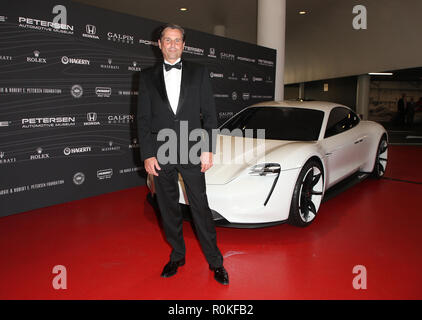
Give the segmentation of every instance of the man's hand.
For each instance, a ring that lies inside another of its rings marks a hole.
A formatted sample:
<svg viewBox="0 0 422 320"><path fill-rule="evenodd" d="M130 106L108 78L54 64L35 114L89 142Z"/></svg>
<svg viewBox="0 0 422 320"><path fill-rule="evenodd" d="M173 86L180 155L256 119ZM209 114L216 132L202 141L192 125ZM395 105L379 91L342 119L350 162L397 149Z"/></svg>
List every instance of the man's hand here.
<svg viewBox="0 0 422 320"><path fill-rule="evenodd" d="M157 170L161 170L161 169L156 158L157 157L151 157L144 160L144 167L148 174L151 174L155 176L158 176L158 173L156 172L156 168Z"/></svg>
<svg viewBox="0 0 422 320"><path fill-rule="evenodd" d="M201 157L200 155L201 167L201 172L204 172L211 168L213 164L213 153L211 152L202 152Z"/></svg>

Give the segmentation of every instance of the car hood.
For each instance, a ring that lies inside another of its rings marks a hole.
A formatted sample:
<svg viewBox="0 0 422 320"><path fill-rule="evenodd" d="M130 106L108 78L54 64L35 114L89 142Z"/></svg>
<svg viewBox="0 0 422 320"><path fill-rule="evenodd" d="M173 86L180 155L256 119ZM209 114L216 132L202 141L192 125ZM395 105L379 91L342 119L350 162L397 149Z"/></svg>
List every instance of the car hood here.
<svg viewBox="0 0 422 320"><path fill-rule="evenodd" d="M217 135L216 152L213 158L214 165L210 169L205 172L206 184L226 184L241 174L245 170L257 164L265 162L265 158L276 149L278 150L284 146L296 143L292 141L273 140L255 139L251 138L235 137L223 135Z"/></svg>

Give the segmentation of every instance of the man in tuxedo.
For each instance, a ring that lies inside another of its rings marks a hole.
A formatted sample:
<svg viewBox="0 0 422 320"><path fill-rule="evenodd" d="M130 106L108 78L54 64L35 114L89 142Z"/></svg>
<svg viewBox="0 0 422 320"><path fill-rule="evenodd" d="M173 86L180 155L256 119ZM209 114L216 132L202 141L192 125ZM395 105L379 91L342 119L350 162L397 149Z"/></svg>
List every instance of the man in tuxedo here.
<svg viewBox="0 0 422 320"><path fill-rule="evenodd" d="M201 65L181 60L185 42L184 29L176 25L169 24L163 27L158 42L164 61L158 65L141 73L138 101L138 132L140 141L141 155L146 171L153 176L157 200L161 215L166 238L172 248L170 261L165 265L161 277L170 277L177 273L177 269L185 264L185 245L183 235L183 217L178 204L179 199L178 172L182 176L190 207L196 232L203 251L216 280L223 284L229 284L228 275L223 265L223 257L217 246L215 226L207 200L205 184L205 171L212 167L213 150L215 146L211 133L217 126L215 105L207 69ZM194 141L187 141L190 133L194 132L202 129L202 133L199 137L202 147L199 153L189 153L189 149L195 145ZM177 156L169 161L161 151L165 146L170 148L170 155L176 150ZM170 139L165 143L162 131L173 131L177 141ZM183 128L187 130L184 134Z"/></svg>

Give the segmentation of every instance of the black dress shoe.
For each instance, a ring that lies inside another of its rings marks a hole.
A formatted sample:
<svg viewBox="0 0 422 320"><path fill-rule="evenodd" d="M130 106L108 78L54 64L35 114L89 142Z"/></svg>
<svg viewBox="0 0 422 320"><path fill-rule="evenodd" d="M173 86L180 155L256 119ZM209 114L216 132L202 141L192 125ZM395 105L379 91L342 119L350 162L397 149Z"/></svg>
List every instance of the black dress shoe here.
<svg viewBox="0 0 422 320"><path fill-rule="evenodd" d="M179 266L183 266L185 263L185 258L183 258L177 261L169 261L165 266L161 275L161 277L168 278L166 277L170 277L176 274Z"/></svg>
<svg viewBox="0 0 422 320"><path fill-rule="evenodd" d="M214 271L214 277L216 281L224 285L228 285L229 283L229 279L228 274L227 272L223 266L215 268L211 267L209 268Z"/></svg>

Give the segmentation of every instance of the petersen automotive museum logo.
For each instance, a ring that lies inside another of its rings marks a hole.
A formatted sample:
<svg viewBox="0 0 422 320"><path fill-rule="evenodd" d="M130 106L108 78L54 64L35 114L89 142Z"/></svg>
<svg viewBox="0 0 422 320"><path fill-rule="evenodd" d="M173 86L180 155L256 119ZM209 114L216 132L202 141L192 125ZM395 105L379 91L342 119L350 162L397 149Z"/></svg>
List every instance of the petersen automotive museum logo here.
<svg viewBox="0 0 422 320"><path fill-rule="evenodd" d="M67 24L67 10L65 6L61 5L57 5L52 8L52 13L55 14L52 21L41 20L36 18L24 17L18 17L18 26L21 28L60 33L69 35L73 35L74 31L74 26Z"/></svg>

